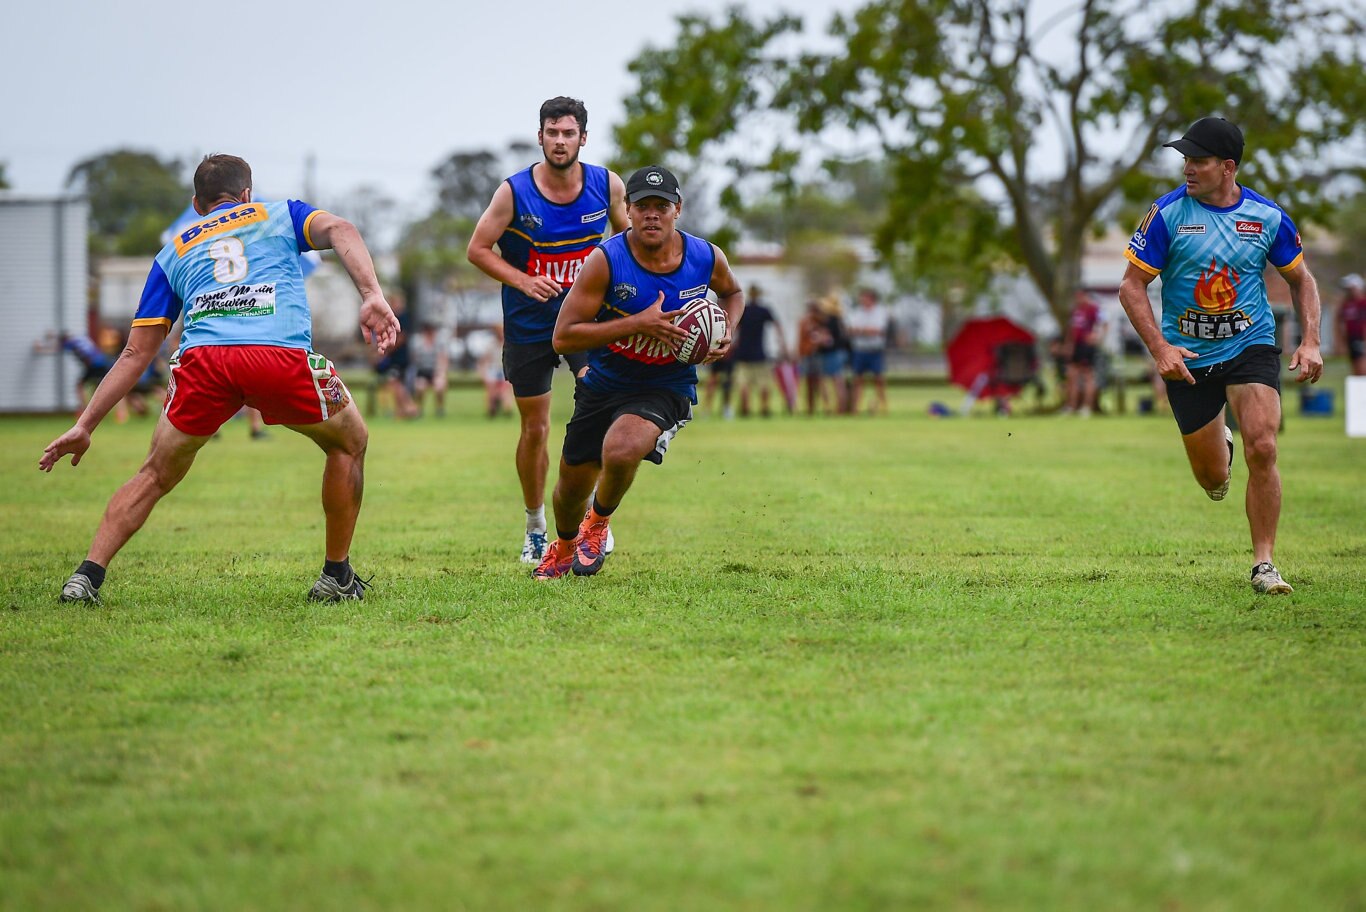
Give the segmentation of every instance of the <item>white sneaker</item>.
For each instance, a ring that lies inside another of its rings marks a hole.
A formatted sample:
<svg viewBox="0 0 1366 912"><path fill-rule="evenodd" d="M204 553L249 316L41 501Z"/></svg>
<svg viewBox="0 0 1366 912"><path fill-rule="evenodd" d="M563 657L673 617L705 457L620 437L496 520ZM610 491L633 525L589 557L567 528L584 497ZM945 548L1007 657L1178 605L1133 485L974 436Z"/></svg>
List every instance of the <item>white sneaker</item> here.
<svg viewBox="0 0 1366 912"><path fill-rule="evenodd" d="M604 543L604 554L609 555L614 551L615 544L613 534L609 525Z"/></svg>
<svg viewBox="0 0 1366 912"><path fill-rule="evenodd" d="M1229 452L1229 462L1228 462L1230 478L1226 479L1224 483L1216 489L1206 490L1207 496L1213 501L1222 501L1228 493L1234 456L1233 436L1231 431L1228 427L1224 427L1224 433Z"/></svg>
<svg viewBox="0 0 1366 912"><path fill-rule="evenodd" d="M1267 594L1288 594L1293 592L1293 587L1284 580L1277 569L1270 561L1257 564L1253 567L1251 573L1251 586L1257 592Z"/></svg>
<svg viewBox="0 0 1366 912"><path fill-rule="evenodd" d="M101 604L97 589L89 577L76 571L64 584L60 596L60 602L72 602L96 605Z"/></svg>
<svg viewBox="0 0 1366 912"><path fill-rule="evenodd" d="M520 562L539 565L544 557L547 544L547 533L543 531L527 531L521 553Z"/></svg>

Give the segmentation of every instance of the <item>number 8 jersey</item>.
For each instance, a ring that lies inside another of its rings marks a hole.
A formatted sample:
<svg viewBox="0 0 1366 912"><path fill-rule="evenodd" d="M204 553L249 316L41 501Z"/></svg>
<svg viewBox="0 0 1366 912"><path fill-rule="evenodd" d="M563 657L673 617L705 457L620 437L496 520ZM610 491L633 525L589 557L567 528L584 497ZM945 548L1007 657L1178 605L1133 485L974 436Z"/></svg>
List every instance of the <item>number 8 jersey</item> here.
<svg viewBox="0 0 1366 912"><path fill-rule="evenodd" d="M297 200L270 202L226 203L177 233L156 258L145 285L132 326L171 325L184 310L184 328L180 348L182 352L198 346L261 345L311 350L311 317L298 258L300 252L315 249L309 236L309 226L319 210Z"/></svg>

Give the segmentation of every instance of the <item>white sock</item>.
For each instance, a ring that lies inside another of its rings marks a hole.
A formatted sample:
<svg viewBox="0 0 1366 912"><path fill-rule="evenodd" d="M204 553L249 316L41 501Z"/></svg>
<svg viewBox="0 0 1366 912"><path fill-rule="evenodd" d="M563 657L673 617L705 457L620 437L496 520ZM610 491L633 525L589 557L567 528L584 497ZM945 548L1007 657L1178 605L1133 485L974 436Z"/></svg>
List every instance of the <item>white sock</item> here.
<svg viewBox="0 0 1366 912"><path fill-rule="evenodd" d="M546 523L544 504L534 510L526 509L526 528L527 532L536 532L545 533L547 528Z"/></svg>

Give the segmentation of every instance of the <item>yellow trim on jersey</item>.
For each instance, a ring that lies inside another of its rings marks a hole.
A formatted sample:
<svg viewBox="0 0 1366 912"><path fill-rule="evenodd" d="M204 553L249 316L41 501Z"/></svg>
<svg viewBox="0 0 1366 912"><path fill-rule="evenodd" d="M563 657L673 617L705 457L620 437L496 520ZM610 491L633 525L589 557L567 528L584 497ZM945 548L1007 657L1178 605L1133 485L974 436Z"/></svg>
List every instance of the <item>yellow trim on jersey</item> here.
<svg viewBox="0 0 1366 912"><path fill-rule="evenodd" d="M173 322L170 318L161 317L157 318L137 318L132 321L132 326L135 327L159 325L164 325L168 330Z"/></svg>
<svg viewBox="0 0 1366 912"><path fill-rule="evenodd" d="M245 203L228 209L217 211L183 230L174 237L174 245L178 257L183 257L189 250L219 234L247 225L268 220L269 216L264 203Z"/></svg>
<svg viewBox="0 0 1366 912"><path fill-rule="evenodd" d="M1283 274L1287 274L1297 268L1303 260L1304 255L1301 251L1291 263L1284 266L1275 267Z"/></svg>
<svg viewBox="0 0 1366 912"><path fill-rule="evenodd" d="M606 236L605 232L558 242L536 242L528 235L509 226L504 230L524 239L537 249L542 249L565 246L593 241L602 241Z"/></svg>
<svg viewBox="0 0 1366 912"><path fill-rule="evenodd" d="M1156 203L1154 203L1140 224L1138 230L1139 233L1145 234L1150 226L1153 219L1159 211Z"/></svg>
<svg viewBox="0 0 1366 912"><path fill-rule="evenodd" d="M1141 260L1131 249L1126 247L1124 253L1127 260L1146 272L1154 276L1160 275L1161 270L1155 268Z"/></svg>
<svg viewBox="0 0 1366 912"><path fill-rule="evenodd" d="M304 238L310 249L318 250L311 236L310 228L312 220L318 215L323 214L324 210L315 210L306 217L302 230Z"/></svg>

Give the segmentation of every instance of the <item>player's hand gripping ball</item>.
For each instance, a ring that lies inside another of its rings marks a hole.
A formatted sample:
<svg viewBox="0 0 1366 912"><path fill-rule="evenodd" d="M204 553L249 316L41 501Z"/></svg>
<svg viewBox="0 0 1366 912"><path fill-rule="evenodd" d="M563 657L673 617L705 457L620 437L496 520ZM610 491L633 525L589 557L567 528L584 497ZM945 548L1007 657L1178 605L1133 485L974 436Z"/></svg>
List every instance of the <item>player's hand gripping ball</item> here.
<svg viewBox="0 0 1366 912"><path fill-rule="evenodd" d="M674 323L688 334L674 349L675 358L683 363L695 365L704 361L716 343L727 335L728 328L727 317L724 309L714 302L704 298L700 298L686 304L678 311Z"/></svg>

